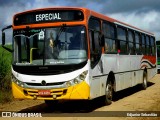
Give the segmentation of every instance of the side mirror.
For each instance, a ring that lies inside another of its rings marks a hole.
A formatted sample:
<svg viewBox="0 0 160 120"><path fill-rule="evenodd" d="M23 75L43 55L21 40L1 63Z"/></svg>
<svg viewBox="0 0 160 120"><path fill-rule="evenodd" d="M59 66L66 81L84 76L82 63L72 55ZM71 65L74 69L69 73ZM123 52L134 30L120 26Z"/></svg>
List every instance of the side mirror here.
<svg viewBox="0 0 160 120"><path fill-rule="evenodd" d="M8 51L11 52L13 52L13 50L5 46L5 32L3 32L7 29L12 28L12 25L10 25L2 29L2 47Z"/></svg>
<svg viewBox="0 0 160 120"><path fill-rule="evenodd" d="M2 32L2 45L5 45L5 32Z"/></svg>

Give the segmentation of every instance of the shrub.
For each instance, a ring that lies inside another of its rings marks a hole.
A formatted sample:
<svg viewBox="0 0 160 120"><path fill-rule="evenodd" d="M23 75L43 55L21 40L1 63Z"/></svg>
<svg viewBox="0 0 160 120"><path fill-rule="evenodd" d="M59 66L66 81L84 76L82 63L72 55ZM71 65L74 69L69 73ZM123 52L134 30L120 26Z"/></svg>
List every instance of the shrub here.
<svg viewBox="0 0 160 120"><path fill-rule="evenodd" d="M12 54L4 49L0 46L0 102L2 103L6 102L11 101L12 96L11 95L11 68ZM11 48L11 45L6 46Z"/></svg>

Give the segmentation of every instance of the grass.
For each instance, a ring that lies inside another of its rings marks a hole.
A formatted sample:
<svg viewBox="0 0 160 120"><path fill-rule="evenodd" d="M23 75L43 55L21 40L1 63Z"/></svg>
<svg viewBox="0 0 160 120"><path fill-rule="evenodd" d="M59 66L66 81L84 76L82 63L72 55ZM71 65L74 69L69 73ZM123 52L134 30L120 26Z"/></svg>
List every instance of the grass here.
<svg viewBox="0 0 160 120"><path fill-rule="evenodd" d="M8 102L12 100L11 87L11 65L12 57L12 53L11 53L4 49L0 46L0 103L3 103ZM11 45L7 45L7 47L11 48Z"/></svg>

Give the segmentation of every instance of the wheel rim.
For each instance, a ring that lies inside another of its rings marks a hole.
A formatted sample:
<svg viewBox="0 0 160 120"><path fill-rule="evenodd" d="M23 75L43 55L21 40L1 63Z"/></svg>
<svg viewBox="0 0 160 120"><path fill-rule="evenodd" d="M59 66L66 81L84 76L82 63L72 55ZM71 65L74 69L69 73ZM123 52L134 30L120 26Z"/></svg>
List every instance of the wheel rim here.
<svg viewBox="0 0 160 120"><path fill-rule="evenodd" d="M145 76L143 82L144 87L147 87L147 80Z"/></svg>
<svg viewBox="0 0 160 120"><path fill-rule="evenodd" d="M107 84L106 91L106 99L111 100L112 100L112 85L111 84Z"/></svg>

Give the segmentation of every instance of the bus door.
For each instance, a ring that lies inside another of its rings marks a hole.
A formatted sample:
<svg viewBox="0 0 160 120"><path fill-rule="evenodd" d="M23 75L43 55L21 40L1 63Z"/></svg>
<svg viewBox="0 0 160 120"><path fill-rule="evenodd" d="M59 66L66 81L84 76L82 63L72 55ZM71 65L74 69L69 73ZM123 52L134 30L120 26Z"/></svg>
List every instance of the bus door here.
<svg viewBox="0 0 160 120"><path fill-rule="evenodd" d="M101 92L100 93L101 89L100 84L101 83L101 79L100 75L104 74L103 73L103 67L102 63L101 58L102 51L100 43L101 40L100 39L101 32L100 31L100 20L93 18L92 17L89 21L89 31L90 47L91 69L91 79L92 77L90 84L91 82L91 98L99 96Z"/></svg>

